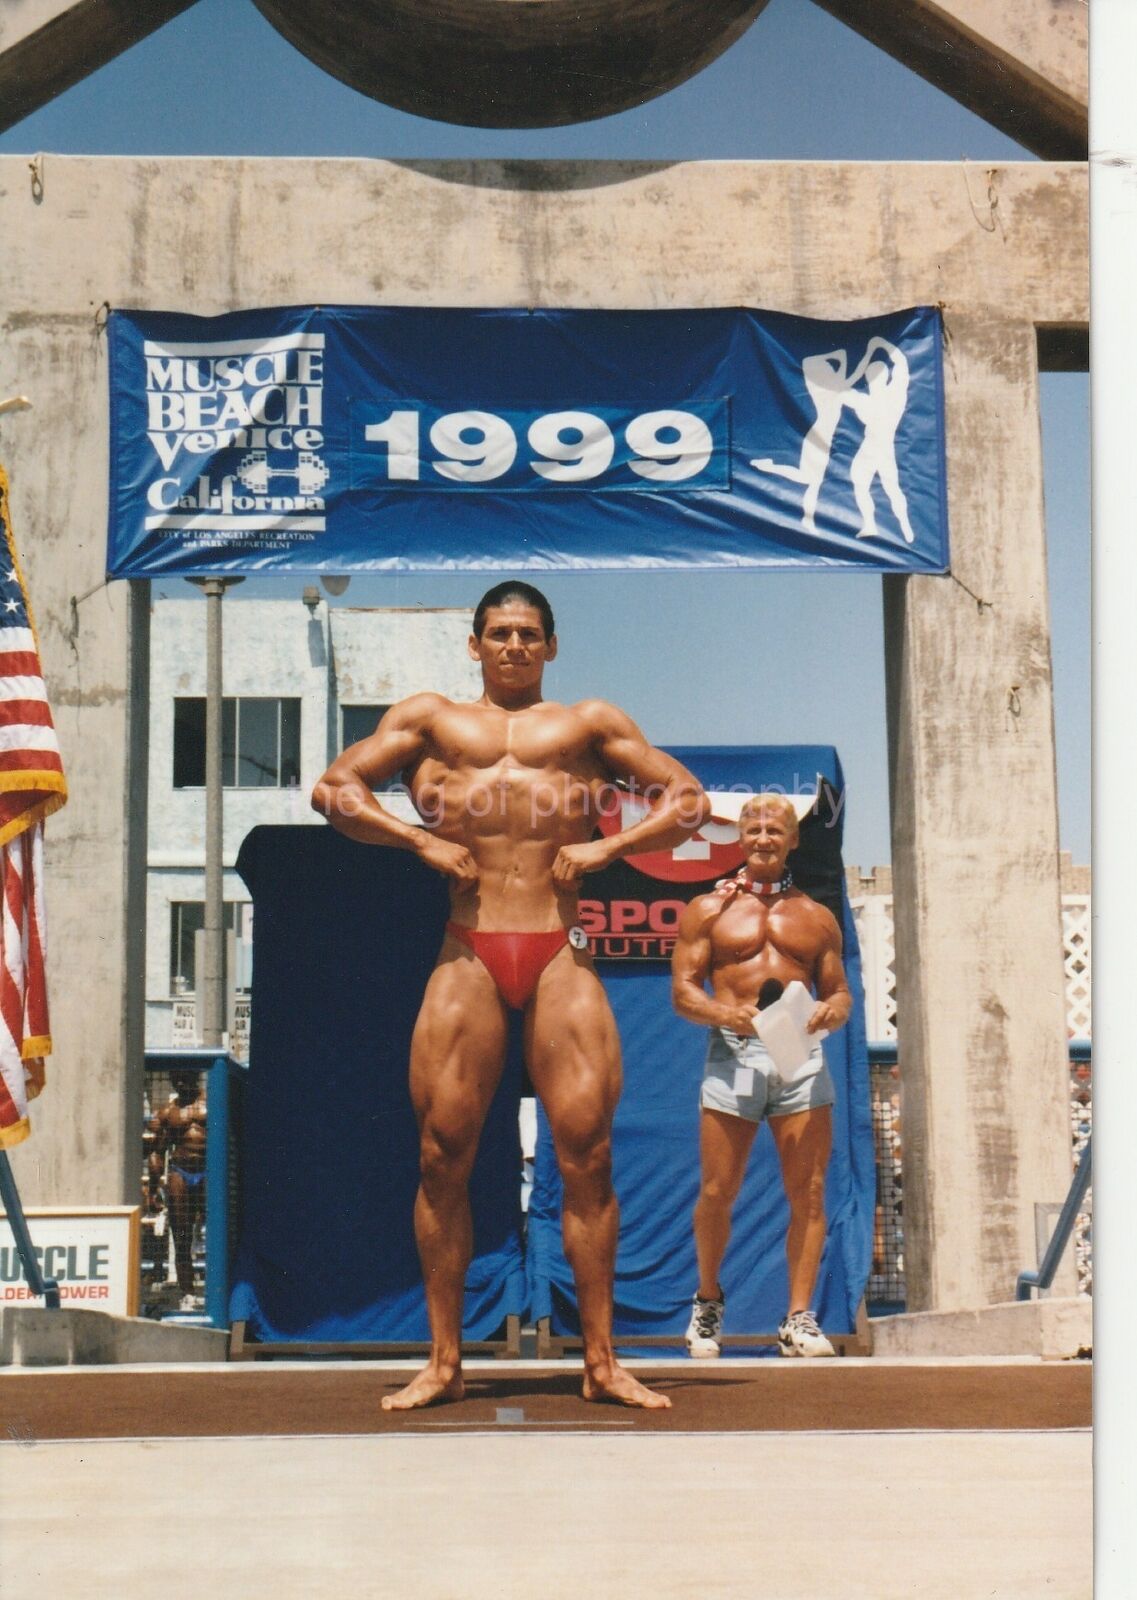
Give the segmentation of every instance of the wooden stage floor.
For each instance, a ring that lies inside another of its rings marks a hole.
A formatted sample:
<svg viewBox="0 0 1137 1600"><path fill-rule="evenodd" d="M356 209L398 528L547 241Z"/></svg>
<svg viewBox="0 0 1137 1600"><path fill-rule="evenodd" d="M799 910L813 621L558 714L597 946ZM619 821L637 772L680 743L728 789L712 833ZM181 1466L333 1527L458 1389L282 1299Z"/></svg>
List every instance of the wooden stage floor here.
<svg viewBox="0 0 1137 1600"><path fill-rule="evenodd" d="M410 1413L384 1412L379 1400L405 1383L418 1364L366 1362L274 1362L188 1366L12 1369L0 1376L0 1437L19 1440L361 1435L480 1430L552 1431L633 1429L641 1434L923 1430L1058 1430L1090 1426L1092 1368L1090 1362L968 1358L927 1361L848 1358L828 1361L732 1360L703 1364L681 1361L631 1361L637 1376L671 1397L671 1410L645 1413L583 1402L579 1362L472 1362L467 1365L467 1397L461 1402Z"/></svg>

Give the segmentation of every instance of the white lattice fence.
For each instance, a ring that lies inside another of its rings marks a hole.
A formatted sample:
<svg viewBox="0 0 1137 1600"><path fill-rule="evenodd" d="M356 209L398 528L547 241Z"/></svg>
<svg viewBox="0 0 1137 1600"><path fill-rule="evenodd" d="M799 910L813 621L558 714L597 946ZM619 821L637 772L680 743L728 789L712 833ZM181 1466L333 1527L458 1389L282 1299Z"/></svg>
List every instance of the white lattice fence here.
<svg viewBox="0 0 1137 1600"><path fill-rule="evenodd" d="M1068 1031L1074 1038L1092 1037L1091 897L1087 894L1062 896L1062 912ZM1075 1159L1079 1159L1092 1130L1092 1066L1090 1062L1071 1063L1071 1128ZM1079 1291L1089 1293L1092 1289L1092 1186L1087 1192L1085 1204L1075 1223L1074 1242Z"/></svg>
<svg viewBox="0 0 1137 1600"><path fill-rule="evenodd" d="M1091 899L1089 895L1063 895L1062 900L1062 917L1068 1032L1072 1037L1087 1038L1092 1034L1091 982Z"/></svg>
<svg viewBox="0 0 1137 1600"><path fill-rule="evenodd" d="M866 1009L866 1027L869 1040L896 1040L896 991L893 904L892 895L866 895L850 901L861 950ZM1091 896L1083 894L1062 896L1062 918L1068 1037L1089 1038L1092 1033L1091 979Z"/></svg>
<svg viewBox="0 0 1137 1600"><path fill-rule="evenodd" d="M868 1038L875 1041L896 1040L896 1013L895 953L892 897L888 895L867 895L851 901L861 951L866 1010L866 1029Z"/></svg>

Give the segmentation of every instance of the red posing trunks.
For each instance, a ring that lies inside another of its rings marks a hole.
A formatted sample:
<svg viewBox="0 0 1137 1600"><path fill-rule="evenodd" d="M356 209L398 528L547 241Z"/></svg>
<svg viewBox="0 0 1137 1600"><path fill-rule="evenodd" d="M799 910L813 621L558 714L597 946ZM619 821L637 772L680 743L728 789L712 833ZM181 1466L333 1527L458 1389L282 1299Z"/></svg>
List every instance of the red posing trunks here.
<svg viewBox="0 0 1137 1600"><path fill-rule="evenodd" d="M569 941L568 932L563 929L547 932L483 932L448 921L446 931L470 949L490 973L502 998L509 1007L521 1010L527 1004L543 971L553 958Z"/></svg>

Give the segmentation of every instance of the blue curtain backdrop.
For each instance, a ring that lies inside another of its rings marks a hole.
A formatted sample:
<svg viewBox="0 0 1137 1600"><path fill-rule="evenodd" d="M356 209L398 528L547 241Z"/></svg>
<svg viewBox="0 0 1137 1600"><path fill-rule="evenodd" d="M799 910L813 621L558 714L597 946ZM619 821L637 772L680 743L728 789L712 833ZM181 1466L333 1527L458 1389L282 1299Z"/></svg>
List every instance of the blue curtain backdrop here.
<svg viewBox="0 0 1137 1600"><path fill-rule="evenodd" d="M356 844L326 827L256 827L242 845L237 867L253 894L255 939L249 1079L242 1122L240 1232L230 1309L231 1319L247 1321L256 1339L340 1341L420 1340L429 1337L421 1275L413 1234L413 1208L418 1179L418 1138L408 1092L408 1056L414 1022L441 940L447 901L444 880L407 854ZM491 1109L472 1180L476 1246L465 1299L464 1327L467 1338L487 1338L527 1301L520 1238L519 1054L515 1051Z"/></svg>
<svg viewBox="0 0 1137 1600"><path fill-rule="evenodd" d="M697 1277L691 1218L698 1189L699 1090L708 1032L678 1018L670 1006L670 973L665 962L600 962L600 967L622 1039L625 1079L614 1128L613 1161L621 1217L615 1291L616 1334L680 1334L686 1326ZM833 826L827 826L833 808L826 801L816 819L802 829L802 849L791 858L798 884L833 909L843 929L845 966L856 1003L850 1023L822 1046L836 1087L833 1152L825 1184L828 1230L815 1301L822 1325L834 1332L851 1332L870 1269L875 1192L875 1166L859 946L845 888L840 853L842 807ZM759 1131L734 1215L733 1233L721 1276L727 1299L725 1330L740 1333L773 1333L787 1309L787 1273L784 1250L788 1213L772 1138L765 1126ZM575 1333L579 1329L572 1280L560 1243L560 1186L547 1122L540 1113L535 1183L529 1206L528 1265L533 1317L550 1317L554 1333ZM845 785L836 752L829 746L672 750L708 788L781 788L793 793L819 773L842 799Z"/></svg>
<svg viewBox="0 0 1137 1600"><path fill-rule="evenodd" d="M251 1071L241 1132L240 1232L229 1313L260 1340L379 1341L427 1338L425 1306L413 1232L418 1139L406 1084L412 1027L441 939L447 900L444 882L409 854L357 845L327 828L255 828L242 847L237 866L255 899ZM599 964L623 1042L625 1085L614 1131L615 1174L622 1215L615 1295L618 1333L682 1333L696 1270L690 1220L698 1183L698 1092L706 1033L674 1016L665 961L609 961ZM577 1331L574 1291L560 1244L560 1187L547 1126L542 1119L523 1260L517 1103L522 1087L519 1029L514 1018L509 1060L488 1120L471 1183L476 1245L464 1303L467 1338L490 1337L510 1313L550 1316L556 1332ZM869 1270L875 1181L859 955L840 869L840 823L826 828L824 815L803 831L797 881L842 914L847 971L858 1002L851 1024L824 1047L837 1088L834 1149L827 1182L829 1229L817 1300L823 1323L834 1331L850 1330ZM784 1243L787 1212L768 1130L756 1140L724 1271L728 1331L771 1332L785 1311ZM820 772L840 795L841 767L831 747L675 750L707 785L799 786Z"/></svg>

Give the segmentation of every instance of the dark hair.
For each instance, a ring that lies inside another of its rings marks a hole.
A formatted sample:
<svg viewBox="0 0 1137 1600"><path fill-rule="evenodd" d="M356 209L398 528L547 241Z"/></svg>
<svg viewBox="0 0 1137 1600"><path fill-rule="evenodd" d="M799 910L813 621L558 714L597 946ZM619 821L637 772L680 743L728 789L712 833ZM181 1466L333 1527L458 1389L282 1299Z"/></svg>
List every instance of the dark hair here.
<svg viewBox="0 0 1137 1600"><path fill-rule="evenodd" d="M473 634L480 639L484 629L487 613L490 608L501 606L511 600L517 600L536 609L540 616L546 642L551 639L555 631L554 615L547 598L536 588L522 581L508 580L494 586L483 595L476 608L473 621Z"/></svg>

